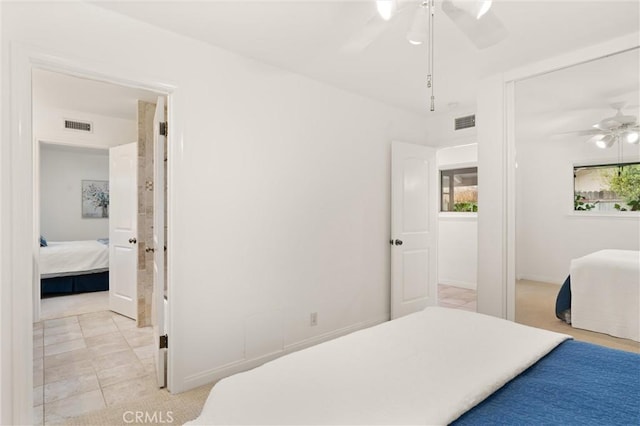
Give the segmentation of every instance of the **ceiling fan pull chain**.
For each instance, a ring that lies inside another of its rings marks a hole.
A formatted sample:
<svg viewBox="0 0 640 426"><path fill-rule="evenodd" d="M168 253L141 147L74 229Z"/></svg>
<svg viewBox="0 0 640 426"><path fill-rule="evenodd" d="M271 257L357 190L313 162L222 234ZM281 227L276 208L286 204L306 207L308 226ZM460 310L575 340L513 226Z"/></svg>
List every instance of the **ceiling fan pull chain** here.
<svg viewBox="0 0 640 426"><path fill-rule="evenodd" d="M431 102L430 107L430 111L435 111L435 101L433 84L434 52L434 22L435 4L435 0L429 0L429 33L430 31L429 40L429 55L428 86L431 92L430 100Z"/></svg>

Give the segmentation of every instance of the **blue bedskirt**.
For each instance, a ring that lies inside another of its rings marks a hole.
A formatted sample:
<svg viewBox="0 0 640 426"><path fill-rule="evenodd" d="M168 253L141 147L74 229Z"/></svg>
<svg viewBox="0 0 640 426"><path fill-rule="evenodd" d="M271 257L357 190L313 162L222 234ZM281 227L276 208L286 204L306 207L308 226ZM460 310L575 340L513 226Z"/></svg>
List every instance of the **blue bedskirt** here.
<svg viewBox="0 0 640 426"><path fill-rule="evenodd" d="M57 295L88 292L105 291L109 289L109 270L102 272L81 275L49 278L45 279L41 279L41 296Z"/></svg>
<svg viewBox="0 0 640 426"><path fill-rule="evenodd" d="M640 425L640 355L607 348L587 343L570 340L563 343L534 365L455 421L456 425Z"/></svg>

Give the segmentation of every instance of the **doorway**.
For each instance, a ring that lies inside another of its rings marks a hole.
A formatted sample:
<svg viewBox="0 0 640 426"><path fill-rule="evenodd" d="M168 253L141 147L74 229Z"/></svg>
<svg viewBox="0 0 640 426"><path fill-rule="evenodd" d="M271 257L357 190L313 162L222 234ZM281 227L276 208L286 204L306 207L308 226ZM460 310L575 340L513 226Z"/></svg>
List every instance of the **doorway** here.
<svg viewBox="0 0 640 426"><path fill-rule="evenodd" d="M107 289L97 277L104 272L104 264L75 267L69 267L70 257L61 257L68 262L62 270L44 272L42 255L36 255L34 286L34 327L33 385L34 424L54 423L125 401L142 398L158 391L155 355L157 351L152 326L156 321L151 315L154 275L146 273L149 258L153 259L153 241L148 238L155 206L146 194L153 189L153 113L150 119L147 110L158 98L158 93L34 68L32 78L33 126L35 163L34 170L34 238L40 240L40 253L47 248L60 248L71 242L107 248ZM125 162L135 161L133 168L136 180L123 179L121 174L113 176L123 162L114 165L114 150L134 145ZM114 224L119 227L126 222L131 232L126 245L115 247L112 240ZM136 210L123 216L121 205L125 196L114 197L123 184L131 187L129 204ZM127 310L112 302L114 291L120 300L128 298ZM95 255L83 252L80 263ZM158 168L164 175L167 161L162 161ZM160 286L164 300L166 287L163 281ZM42 167L46 162L46 174Z"/></svg>

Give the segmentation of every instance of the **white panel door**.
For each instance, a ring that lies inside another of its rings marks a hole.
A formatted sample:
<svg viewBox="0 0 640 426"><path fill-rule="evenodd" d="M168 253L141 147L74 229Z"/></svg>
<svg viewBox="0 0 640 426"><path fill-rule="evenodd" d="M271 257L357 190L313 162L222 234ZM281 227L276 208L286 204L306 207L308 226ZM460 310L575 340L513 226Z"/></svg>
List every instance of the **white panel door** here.
<svg viewBox="0 0 640 426"><path fill-rule="evenodd" d="M165 334L164 313L164 283L165 279L164 272L165 247L164 234L165 224L164 211L165 199L164 201L165 174L164 170L166 137L160 132L160 124L166 122L165 111L165 97L158 97L153 123L154 141L154 162L153 173L154 177L153 190L153 212L154 218L153 233L154 255L153 278L152 313L154 320L154 339L159 348L155 351L157 381L160 388L166 386L166 376L165 355L167 350L159 347L160 336Z"/></svg>
<svg viewBox="0 0 640 426"><path fill-rule="evenodd" d="M435 161L435 150L428 147L398 142L392 142L392 179L391 268L391 320L420 310L428 306L437 304L437 172Z"/></svg>
<svg viewBox="0 0 640 426"><path fill-rule="evenodd" d="M109 308L113 311L137 320L137 204L137 142L110 148L109 184L110 188L109 225Z"/></svg>

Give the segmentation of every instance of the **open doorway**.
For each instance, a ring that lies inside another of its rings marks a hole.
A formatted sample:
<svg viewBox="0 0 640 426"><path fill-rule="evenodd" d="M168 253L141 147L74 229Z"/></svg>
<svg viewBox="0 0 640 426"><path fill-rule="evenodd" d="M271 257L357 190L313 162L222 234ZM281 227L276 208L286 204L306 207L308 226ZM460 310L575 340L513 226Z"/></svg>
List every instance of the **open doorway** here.
<svg viewBox="0 0 640 426"><path fill-rule="evenodd" d="M36 164L34 168L35 219L34 238L39 238L41 249L36 258L36 277L34 284L34 420L35 424L54 423L119 403L149 396L165 383L157 380L157 346L152 325L158 321L153 315L154 277L154 213L158 207L154 202L154 170L166 175L166 156L160 165L154 157L154 115L159 94L153 92L37 69L33 70L33 129ZM160 283L162 298L166 302L165 280ZM123 243L118 231L124 230L128 233ZM45 260L43 251L55 253ZM166 184L159 187L165 199ZM165 244L159 252L166 256ZM163 204L161 218L165 217Z"/></svg>
<svg viewBox="0 0 640 426"><path fill-rule="evenodd" d="M478 204L478 152L476 143L467 143L454 146L442 148L437 151L437 160L439 179L438 245L438 304L443 307L466 310L474 312L477 310L477 248L478 230L477 226Z"/></svg>

